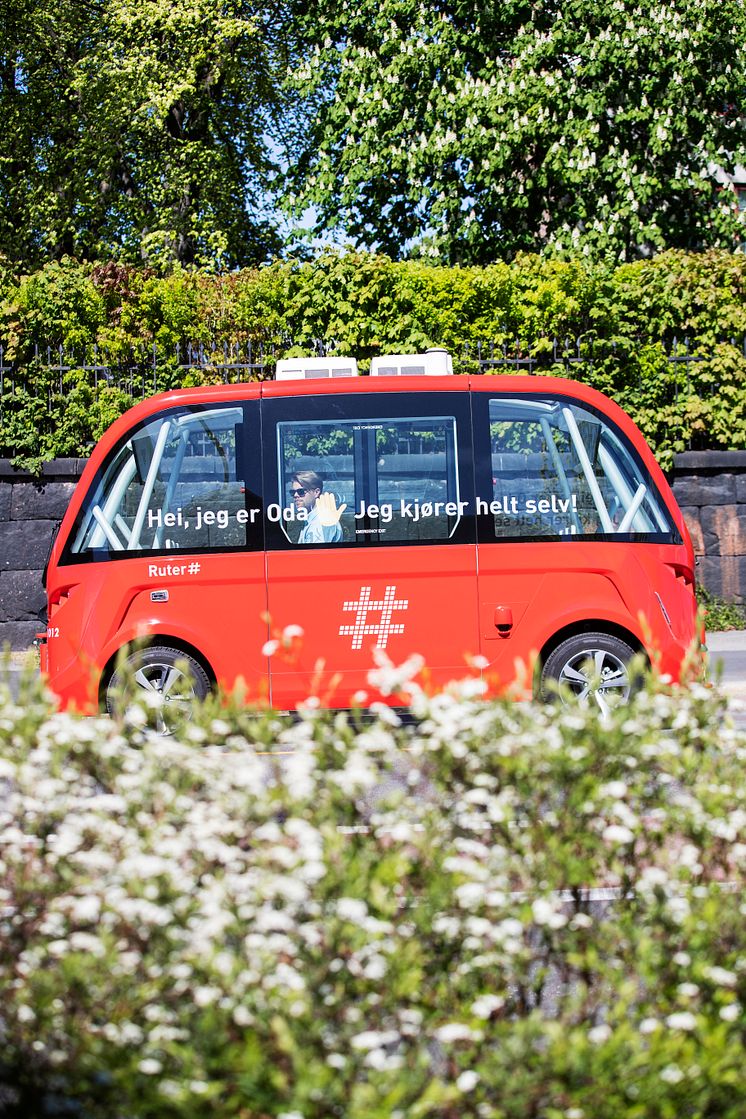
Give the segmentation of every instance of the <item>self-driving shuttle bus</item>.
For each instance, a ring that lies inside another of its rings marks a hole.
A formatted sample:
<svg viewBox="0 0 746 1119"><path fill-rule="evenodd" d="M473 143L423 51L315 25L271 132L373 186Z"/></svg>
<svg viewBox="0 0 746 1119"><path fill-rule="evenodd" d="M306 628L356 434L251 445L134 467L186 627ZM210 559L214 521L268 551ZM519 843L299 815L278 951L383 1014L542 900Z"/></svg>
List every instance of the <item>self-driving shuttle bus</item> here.
<svg viewBox="0 0 746 1119"><path fill-rule="evenodd" d="M436 350L425 355L376 359L370 376L359 376L353 359L301 359L279 363L276 381L178 390L147 399L117 420L96 446L64 518L47 566L48 628L42 642L42 670L62 704L84 710L114 706L126 661L135 684L169 702L242 683L249 698L289 710L314 692L338 708L379 699L367 680L376 646L395 663L421 653L433 686L464 675L467 663L479 665L493 691L508 687L525 664L540 693L556 682L579 697L590 695L603 708L629 695L631 659L642 652L657 671L678 678L696 633L693 550L688 531L665 478L636 426L621 409L594 389L564 379L533 376L453 376L449 354Z"/></svg>

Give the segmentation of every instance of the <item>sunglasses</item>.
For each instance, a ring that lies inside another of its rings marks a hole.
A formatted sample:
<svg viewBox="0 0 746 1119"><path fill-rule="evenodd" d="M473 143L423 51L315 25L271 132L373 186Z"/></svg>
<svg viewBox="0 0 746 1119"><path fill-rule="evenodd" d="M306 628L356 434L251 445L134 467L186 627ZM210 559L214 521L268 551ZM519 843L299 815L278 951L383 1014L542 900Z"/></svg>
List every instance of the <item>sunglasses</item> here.
<svg viewBox="0 0 746 1119"><path fill-rule="evenodd" d="M305 488L300 487L296 488L290 488L290 493L292 497L299 496L303 496L309 491Z"/></svg>

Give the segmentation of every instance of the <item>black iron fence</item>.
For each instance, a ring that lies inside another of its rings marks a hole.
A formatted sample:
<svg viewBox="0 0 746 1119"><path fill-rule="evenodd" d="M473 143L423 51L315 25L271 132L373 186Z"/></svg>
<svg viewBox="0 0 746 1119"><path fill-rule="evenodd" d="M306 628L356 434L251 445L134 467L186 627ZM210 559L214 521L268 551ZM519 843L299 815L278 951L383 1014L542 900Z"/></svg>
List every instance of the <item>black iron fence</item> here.
<svg viewBox="0 0 746 1119"><path fill-rule="evenodd" d="M224 383L272 379L277 358L288 353L290 342L212 342L165 347L154 342L126 351L110 351L96 345L80 350L37 344L26 349L23 357L9 356L7 347L0 344L0 410L4 399L21 391L33 396L65 395L73 384L86 384L96 391L103 386L114 387L134 400L181 384L191 374L199 374L200 380L220 380ZM631 350L651 343L633 340L609 342L592 336L565 338L543 338L528 346L516 342L480 343L465 346L459 354L454 354L454 368L486 373L504 371L533 375L561 368L584 380L581 370L616 360L628 363ZM708 359L700 343L687 338L673 339L661 348L671 366L685 371L684 389L688 387L690 366ZM335 344L317 340L312 348L313 356L326 356L336 350ZM746 337L728 342L746 355Z"/></svg>
<svg viewBox="0 0 746 1119"><path fill-rule="evenodd" d="M95 344L80 350L37 344L17 353L0 345L0 455L35 469L50 456L84 454L105 428L134 402L155 393L184 386L272 379L278 358L300 352L315 356L331 356L342 349L334 342L318 340L301 350L285 337L267 341L217 341L167 346L152 342L137 348L109 350ZM615 399L636 421L663 462L668 462L676 450L746 447L746 337L703 345L702 339L673 338L664 342L632 338L603 339L587 334L580 337L536 339L530 346L513 340L470 344L452 352L456 373L561 374L589 384ZM371 348L358 357L372 357Z"/></svg>
<svg viewBox="0 0 746 1119"><path fill-rule="evenodd" d="M96 345L78 351L60 346L35 345L27 350L23 358L9 357L7 349L0 344L0 410L4 397L23 391L33 395L64 395L73 384L88 384L94 391L104 386L118 389L134 401L180 383L187 374L196 372L226 382L266 379L273 375L279 346L247 343L189 344L164 347L154 342L139 348L112 352Z"/></svg>

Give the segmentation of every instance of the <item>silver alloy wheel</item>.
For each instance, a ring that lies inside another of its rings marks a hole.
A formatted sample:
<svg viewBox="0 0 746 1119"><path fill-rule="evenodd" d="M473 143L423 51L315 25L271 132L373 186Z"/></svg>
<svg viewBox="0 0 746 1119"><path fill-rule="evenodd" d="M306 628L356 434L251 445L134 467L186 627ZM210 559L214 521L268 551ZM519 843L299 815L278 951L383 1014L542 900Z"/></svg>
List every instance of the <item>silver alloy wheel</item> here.
<svg viewBox="0 0 746 1119"><path fill-rule="evenodd" d="M627 664L608 650L589 649L576 654L562 666L559 676L560 696L565 687L571 691L575 702L586 703L596 702L604 715L608 714L611 708L627 701L631 691L631 682Z"/></svg>
<svg viewBox="0 0 746 1119"><path fill-rule="evenodd" d="M146 666L135 672L134 681L143 692L147 703L154 696L160 697L160 705L156 707L156 728L160 734L172 733L175 722L180 722L188 716L195 698L195 692L193 683L188 675L175 665L154 663Z"/></svg>
<svg viewBox="0 0 746 1119"><path fill-rule="evenodd" d="M155 730L161 735L171 735L178 726L188 721L195 703L205 698L210 689L210 681L201 664L187 653L167 646L156 646L132 652L121 667L117 667L110 680L106 692L106 707L110 714L121 714L134 702L141 700L145 709L152 712Z"/></svg>
<svg viewBox="0 0 746 1119"><path fill-rule="evenodd" d="M614 708L626 704L636 685L636 674L630 671L630 663L635 655L633 648L620 638L607 633L598 632L574 635L566 639L549 654L541 672L539 692L543 699L559 698L565 704L597 705L604 717Z"/></svg>

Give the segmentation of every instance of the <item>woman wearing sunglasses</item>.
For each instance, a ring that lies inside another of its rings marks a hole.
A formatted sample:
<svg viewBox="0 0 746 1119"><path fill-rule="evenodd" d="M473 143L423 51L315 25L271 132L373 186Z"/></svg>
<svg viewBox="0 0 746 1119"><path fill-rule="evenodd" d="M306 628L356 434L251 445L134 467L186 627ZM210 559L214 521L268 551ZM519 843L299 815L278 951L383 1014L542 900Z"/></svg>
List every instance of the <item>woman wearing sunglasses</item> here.
<svg viewBox="0 0 746 1119"><path fill-rule="evenodd" d="M290 493L297 513L302 509L306 511L307 519L298 539L299 544L327 544L339 542L343 536L340 524L340 519L347 506L343 504L337 507L334 495L328 492L323 492L323 479L313 471L300 470L291 476Z"/></svg>

